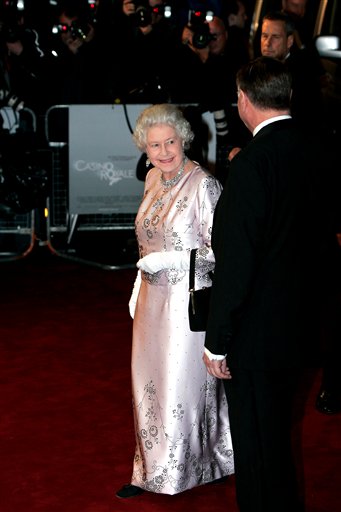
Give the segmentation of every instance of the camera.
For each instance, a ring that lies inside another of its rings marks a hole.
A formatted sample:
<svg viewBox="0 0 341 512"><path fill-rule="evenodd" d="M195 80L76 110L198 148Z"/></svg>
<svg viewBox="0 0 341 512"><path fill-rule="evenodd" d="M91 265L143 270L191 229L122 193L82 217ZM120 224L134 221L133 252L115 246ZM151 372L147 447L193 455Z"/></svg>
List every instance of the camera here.
<svg viewBox="0 0 341 512"><path fill-rule="evenodd" d="M165 18L171 18L172 14L171 6L167 4L158 4L152 7L149 5L148 0L134 0L135 7L135 11L134 16L136 23L139 27L145 27L153 23L153 16L162 16Z"/></svg>
<svg viewBox="0 0 341 512"><path fill-rule="evenodd" d="M17 97L16 95L5 89L0 89L0 109L4 107L9 107L13 109L13 110L17 112L24 108L24 101Z"/></svg>
<svg viewBox="0 0 341 512"><path fill-rule="evenodd" d="M24 6L23 2L15 2L11 0L7 0L1 10L0 6L0 30L1 40L6 43L14 43L20 40L23 36L22 19Z"/></svg>
<svg viewBox="0 0 341 512"><path fill-rule="evenodd" d="M20 41L23 36L23 32L20 27L16 24L12 23L14 24L3 25L3 26L1 30L1 34L2 38L5 43L15 43L16 41Z"/></svg>
<svg viewBox="0 0 341 512"><path fill-rule="evenodd" d="M189 11L189 20L188 27L193 31L192 43L195 48L200 49L207 47L210 42L216 38L210 32L208 22L212 20L214 15L212 11L202 12L204 11Z"/></svg>
<svg viewBox="0 0 341 512"><path fill-rule="evenodd" d="M89 24L86 22L77 21L73 21L70 28L71 34L74 39L86 39L87 36L90 30Z"/></svg>
<svg viewBox="0 0 341 512"><path fill-rule="evenodd" d="M52 28L52 34L60 34L70 32L73 39L81 39L85 40L90 30L89 24L87 22L83 22L76 20L71 23L71 25L63 24L54 25Z"/></svg>
<svg viewBox="0 0 341 512"><path fill-rule="evenodd" d="M15 152L13 147L15 141L6 140L9 147L0 153L0 216L4 216L8 217L20 214L25 214L36 208L44 206L48 195L49 182L48 169L41 164L39 154L33 151L21 149Z"/></svg>
<svg viewBox="0 0 341 512"><path fill-rule="evenodd" d="M3 40L7 43L14 43L20 40L22 40L21 39L23 35L22 31L19 26L13 25L9 25L7 26L5 25L2 30L2 32Z"/></svg>
<svg viewBox="0 0 341 512"><path fill-rule="evenodd" d="M152 12L150 7L147 2L142 2L138 1L133 3L135 3L135 9L134 18L137 25L137 26L141 27L145 27L151 24L152 22Z"/></svg>

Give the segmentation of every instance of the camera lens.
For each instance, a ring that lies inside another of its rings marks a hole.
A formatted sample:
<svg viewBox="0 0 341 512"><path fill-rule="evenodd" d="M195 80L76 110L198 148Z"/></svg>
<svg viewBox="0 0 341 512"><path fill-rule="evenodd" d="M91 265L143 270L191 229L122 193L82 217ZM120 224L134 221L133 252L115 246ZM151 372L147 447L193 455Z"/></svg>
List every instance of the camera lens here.
<svg viewBox="0 0 341 512"><path fill-rule="evenodd" d="M89 32L89 27L86 23L82 23L74 21L71 25L71 33L73 37L73 38L86 39L87 36Z"/></svg>
<svg viewBox="0 0 341 512"><path fill-rule="evenodd" d="M192 40L193 42L193 46L198 49L202 49L206 47L212 39L209 29L209 26L206 24L202 24L201 26L196 28L194 31Z"/></svg>
<svg viewBox="0 0 341 512"><path fill-rule="evenodd" d="M152 23L152 19L151 12L149 9L144 6L138 6L136 9L135 14L138 26L142 27L146 27Z"/></svg>
<svg viewBox="0 0 341 512"><path fill-rule="evenodd" d="M12 94L7 99L7 106L11 107L13 110L18 111L24 108L24 102L17 97L16 95Z"/></svg>

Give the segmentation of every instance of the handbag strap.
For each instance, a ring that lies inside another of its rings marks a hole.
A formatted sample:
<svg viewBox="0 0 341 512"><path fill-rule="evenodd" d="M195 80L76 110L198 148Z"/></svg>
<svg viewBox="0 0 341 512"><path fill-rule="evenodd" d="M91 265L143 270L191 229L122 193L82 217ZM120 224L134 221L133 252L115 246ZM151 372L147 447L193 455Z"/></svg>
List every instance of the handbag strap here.
<svg viewBox="0 0 341 512"><path fill-rule="evenodd" d="M194 286L195 266L195 261L197 249L192 249L190 255L190 260L189 279L189 291L194 291Z"/></svg>

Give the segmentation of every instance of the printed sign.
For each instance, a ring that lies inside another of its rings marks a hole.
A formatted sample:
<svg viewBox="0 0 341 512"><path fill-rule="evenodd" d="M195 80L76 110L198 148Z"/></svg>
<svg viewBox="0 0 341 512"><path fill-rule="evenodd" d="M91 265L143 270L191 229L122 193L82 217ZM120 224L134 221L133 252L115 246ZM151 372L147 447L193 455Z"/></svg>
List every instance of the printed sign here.
<svg viewBox="0 0 341 512"><path fill-rule="evenodd" d="M136 168L141 154L133 142L130 128L135 126L136 118L144 106L138 105L128 105L126 109L127 117L123 105L70 105L69 110L69 213L74 214L95 214L136 213L143 194L144 183L136 178Z"/></svg>

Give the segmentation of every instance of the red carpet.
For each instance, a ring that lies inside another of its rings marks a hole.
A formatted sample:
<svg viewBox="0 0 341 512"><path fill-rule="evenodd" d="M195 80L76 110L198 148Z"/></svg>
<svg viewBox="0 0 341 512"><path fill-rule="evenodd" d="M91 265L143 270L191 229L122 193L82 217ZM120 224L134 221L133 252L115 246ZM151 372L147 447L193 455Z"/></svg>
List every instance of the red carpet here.
<svg viewBox="0 0 341 512"><path fill-rule="evenodd" d="M123 484L129 482L134 448L130 390L130 371L131 325L127 305L136 270L105 270L68 261L49 253L36 253L21 260L0 263L0 474L0 512L119 512L123 511L156 512L209 512L237 512L234 495L233 476L224 484L203 486L173 497L148 494L129 500L118 500L114 492ZM306 374L305 383L309 393L302 421L296 434L301 437L307 512L339 512L341 501L341 446L340 435L341 415L325 416L314 410L314 402L321 375L313 369Z"/></svg>

